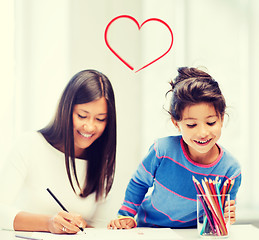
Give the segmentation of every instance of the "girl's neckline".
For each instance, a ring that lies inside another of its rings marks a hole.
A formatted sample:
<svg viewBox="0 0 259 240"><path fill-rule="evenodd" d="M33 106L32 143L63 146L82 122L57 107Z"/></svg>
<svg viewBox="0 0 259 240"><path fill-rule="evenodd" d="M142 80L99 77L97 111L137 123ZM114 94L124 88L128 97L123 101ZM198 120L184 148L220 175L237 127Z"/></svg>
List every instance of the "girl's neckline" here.
<svg viewBox="0 0 259 240"><path fill-rule="evenodd" d="M223 155L223 150L216 142L216 145L219 150L219 154L216 160L213 162L209 164L203 164L193 161L189 156L184 145L184 142L182 137L181 136L180 142L182 150L186 159L192 164L199 167L205 168L209 168L214 166L219 162Z"/></svg>

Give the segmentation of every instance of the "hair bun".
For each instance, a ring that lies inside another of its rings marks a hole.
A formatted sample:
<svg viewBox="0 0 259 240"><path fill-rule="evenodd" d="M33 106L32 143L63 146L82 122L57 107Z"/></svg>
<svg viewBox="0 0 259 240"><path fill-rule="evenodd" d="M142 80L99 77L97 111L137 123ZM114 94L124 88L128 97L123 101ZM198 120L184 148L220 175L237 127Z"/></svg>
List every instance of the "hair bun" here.
<svg viewBox="0 0 259 240"><path fill-rule="evenodd" d="M197 68L181 67L178 70L178 74L174 80L170 82L172 88L167 92L172 92L170 111L171 116L177 121L181 120L183 110L186 106L191 105L198 103L204 102L208 103L213 104L215 110L220 116L224 116L225 112L226 105L224 97L222 94L218 84L209 74Z"/></svg>
<svg viewBox="0 0 259 240"><path fill-rule="evenodd" d="M212 77L207 73L203 71L196 68L183 67L179 67L181 68L178 68L178 75L175 79L174 81L174 85L176 85L178 83L187 79L194 78L208 78L212 79Z"/></svg>

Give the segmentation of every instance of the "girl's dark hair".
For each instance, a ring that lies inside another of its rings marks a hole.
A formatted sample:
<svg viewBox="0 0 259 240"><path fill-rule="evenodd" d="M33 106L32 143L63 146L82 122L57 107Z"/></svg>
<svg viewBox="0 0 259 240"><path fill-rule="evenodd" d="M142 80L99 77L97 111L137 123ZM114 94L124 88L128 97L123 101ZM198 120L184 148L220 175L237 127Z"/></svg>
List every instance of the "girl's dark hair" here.
<svg viewBox="0 0 259 240"><path fill-rule="evenodd" d="M75 193L75 190L72 179L72 174L78 186L81 190L80 197L86 197L92 193L96 192L96 200L108 194L111 188L114 178L116 150L116 114L114 93L111 83L105 75L95 70L83 70L72 77L63 92L53 121L47 126L39 131L51 145L60 150L64 151L65 157L65 161L67 173L71 186ZM84 155L86 160L88 160L85 181L82 189L80 185L76 174L75 157L74 145L73 122L73 118L72 117L74 105L91 102L102 97L106 98L108 110L107 119L107 125L102 135L85 150Z"/></svg>
<svg viewBox="0 0 259 240"><path fill-rule="evenodd" d="M209 74L203 71L196 68L182 67L178 69L178 75L174 80L170 82L172 89L166 93L172 92L172 96L171 100L169 113L174 120L178 121L182 120L182 111L186 108L184 107L203 102L213 104L216 112L219 116L223 117L225 113L226 105L224 96L222 94L218 84Z"/></svg>

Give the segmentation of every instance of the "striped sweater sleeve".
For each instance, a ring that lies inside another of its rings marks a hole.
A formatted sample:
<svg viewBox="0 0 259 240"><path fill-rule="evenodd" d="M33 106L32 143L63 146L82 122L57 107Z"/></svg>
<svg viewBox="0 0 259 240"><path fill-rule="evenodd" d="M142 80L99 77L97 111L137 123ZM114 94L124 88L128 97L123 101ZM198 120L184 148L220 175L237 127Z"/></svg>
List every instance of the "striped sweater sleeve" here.
<svg viewBox="0 0 259 240"><path fill-rule="evenodd" d="M234 186L233 187L231 191L230 192L230 200L236 200L236 196L241 184L242 177L241 172L240 166L236 166L234 170L234 171L229 178L235 180Z"/></svg>
<svg viewBox="0 0 259 240"><path fill-rule="evenodd" d="M123 216L129 216L133 217L137 214L139 206L140 206L149 188L153 186L153 184L157 168L158 168L161 161L161 159L156 157L156 144L153 144L150 148L148 153L144 159L139 165L136 171L133 176L130 180L126 190L125 195L124 201L119 211L118 210L118 215Z"/></svg>

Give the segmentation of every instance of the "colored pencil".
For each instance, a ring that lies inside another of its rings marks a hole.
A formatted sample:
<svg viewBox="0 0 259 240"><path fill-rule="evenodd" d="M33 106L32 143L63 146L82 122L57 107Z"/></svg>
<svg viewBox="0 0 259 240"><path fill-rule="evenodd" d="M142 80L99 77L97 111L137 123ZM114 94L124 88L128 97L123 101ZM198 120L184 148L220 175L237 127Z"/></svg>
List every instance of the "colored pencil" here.
<svg viewBox="0 0 259 240"><path fill-rule="evenodd" d="M212 222L212 218L211 213L210 213L208 208L206 206L205 200L201 197L199 197L201 203L203 207L208 220L210 226L212 230L214 229L213 226ZM195 181L194 177L193 176L193 181L197 192L200 196L201 193L198 188L196 184L197 184ZM204 226L206 225L205 223Z"/></svg>
<svg viewBox="0 0 259 240"><path fill-rule="evenodd" d="M223 215L224 215L224 210L223 210L221 201L220 196L219 183L216 183L215 185L218 198L218 200L220 207L221 210Z"/></svg>
<svg viewBox="0 0 259 240"><path fill-rule="evenodd" d="M210 210L211 216L211 221L213 221L213 226L217 226L219 224L218 221L216 214L214 211L214 210L211 204L209 199L208 198L208 197L204 191L199 181L193 177L193 178L195 181L198 187L200 192L201 192L205 202L206 202L207 205L209 210ZM213 228L215 231L218 229L213 227ZM218 235L220 235L219 232Z"/></svg>
<svg viewBox="0 0 259 240"><path fill-rule="evenodd" d="M210 188L208 184L208 181L205 177L205 180L202 180L202 185L205 191L205 192L210 200L211 206L212 206L215 213L216 213L216 217L215 219L217 223L216 227L217 226L218 226L222 234L222 235L226 235L226 231L222 222L222 218L221 220L220 215L218 211L216 203Z"/></svg>
<svg viewBox="0 0 259 240"><path fill-rule="evenodd" d="M232 189L234 184L234 180L229 178L224 182L222 187L220 191L221 180L219 180L219 176L215 176L215 180L208 178L201 179L201 184L194 176L192 177L197 193L201 195L198 200L200 201L205 213L205 215L203 223L203 227L199 235L207 234L211 234L211 233L224 236L228 235L228 231L226 225L224 217L224 205L227 193L228 195Z"/></svg>
<svg viewBox="0 0 259 240"><path fill-rule="evenodd" d="M224 183L221 191L222 198L221 202L222 200L222 206L224 209L225 200L225 196L228 182L227 184L227 179Z"/></svg>
<svg viewBox="0 0 259 240"><path fill-rule="evenodd" d="M231 191L234 185L235 180L233 179L232 178L230 187L227 193L229 194Z"/></svg>
<svg viewBox="0 0 259 240"><path fill-rule="evenodd" d="M211 179L209 179L209 186L211 189L211 193L213 194L212 196L216 205L216 209L218 216L221 221L222 226L223 230L224 232L225 230L225 234L227 234L227 230L226 225L225 223L223 214L221 208L219 204L217 195L215 194L217 194L215 190L215 188L213 184Z"/></svg>

